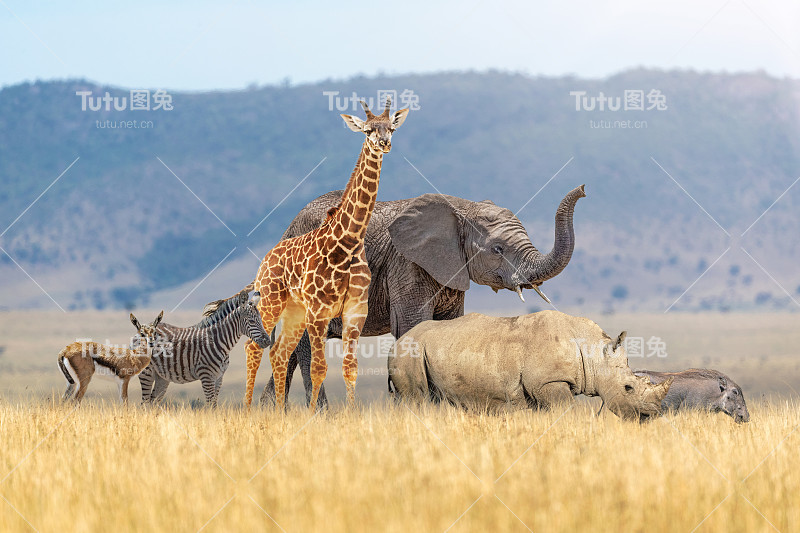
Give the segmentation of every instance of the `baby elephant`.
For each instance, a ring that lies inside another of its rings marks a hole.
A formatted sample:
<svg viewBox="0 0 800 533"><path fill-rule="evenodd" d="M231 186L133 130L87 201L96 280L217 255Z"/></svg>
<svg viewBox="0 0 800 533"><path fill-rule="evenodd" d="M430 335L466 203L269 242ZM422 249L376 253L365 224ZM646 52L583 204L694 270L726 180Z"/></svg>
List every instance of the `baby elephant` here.
<svg viewBox="0 0 800 533"><path fill-rule="evenodd" d="M705 369L690 369L678 372L659 372L643 370L634 371L635 375L649 377L651 383L657 384L673 377L673 382L661 405L664 410L671 409L678 410L684 408L692 408L705 409L716 412L721 411L734 418L735 423L749 422L749 414L741 388L732 380L724 374L715 370Z"/></svg>

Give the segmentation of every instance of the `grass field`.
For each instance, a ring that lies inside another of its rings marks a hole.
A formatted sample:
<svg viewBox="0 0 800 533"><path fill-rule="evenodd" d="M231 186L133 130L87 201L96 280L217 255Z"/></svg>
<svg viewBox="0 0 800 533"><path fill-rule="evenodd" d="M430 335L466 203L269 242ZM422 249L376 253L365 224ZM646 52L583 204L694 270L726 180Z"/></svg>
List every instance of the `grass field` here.
<svg viewBox="0 0 800 533"><path fill-rule="evenodd" d="M394 405L386 398L385 358L377 356L378 341L365 338L358 389L361 405L353 411L342 407L343 386L338 362L333 354L327 384L334 403L328 412L313 416L296 404L302 393L295 387L295 406L284 416L257 406L248 412L240 407L244 378L242 345L236 347L223 388L224 406L216 411L193 408L192 401L202 397L199 386L171 386L165 408L141 409L134 380L131 408L124 409L115 403L115 386L97 380L78 410L53 400L63 392L63 380L54 362L57 351L77 336L124 343L133 329L123 313L0 313L0 435L0 531L106 531L409 531L576 531L800 531L800 407L795 390L800 390L800 362L794 351L800 340L796 315L619 315L592 317L611 334L626 328L631 335L664 339L668 357L632 359L630 365L661 370L703 365L725 371L744 388L752 421L739 426L723 414L679 413L640 426L604 413L596 417L597 399L550 411L487 416L438 406ZM167 320L180 324L194 322L195 313L174 313ZM265 362L257 388L264 385L269 367ZM157 313L143 310L136 315L148 321Z"/></svg>

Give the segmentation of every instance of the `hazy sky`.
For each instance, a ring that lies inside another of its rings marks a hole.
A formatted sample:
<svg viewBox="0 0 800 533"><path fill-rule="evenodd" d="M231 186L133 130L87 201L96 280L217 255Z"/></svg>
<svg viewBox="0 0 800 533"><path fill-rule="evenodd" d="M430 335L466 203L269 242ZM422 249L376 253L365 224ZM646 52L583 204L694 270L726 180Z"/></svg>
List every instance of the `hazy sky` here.
<svg viewBox="0 0 800 533"><path fill-rule="evenodd" d="M289 78L293 83L348 77L355 74L398 73L494 68L536 74L599 77L637 66L723 71L749 71L762 69L774 75L800 78L800 1L752 0L672 0L656 2L645 0L538 2L490 0L457 2L413 1L350 4L326 1L263 3L162 2L137 0L122 2L47 2L36 0L0 0L0 86L28 80L79 77L120 86L198 90L240 88L252 83L269 84Z"/></svg>

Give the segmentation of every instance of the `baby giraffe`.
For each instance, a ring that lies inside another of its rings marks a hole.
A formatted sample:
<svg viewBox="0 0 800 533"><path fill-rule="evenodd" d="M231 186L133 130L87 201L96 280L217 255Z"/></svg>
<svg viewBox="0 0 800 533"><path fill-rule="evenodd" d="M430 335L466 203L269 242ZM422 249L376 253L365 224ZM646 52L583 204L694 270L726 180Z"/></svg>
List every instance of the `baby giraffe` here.
<svg viewBox="0 0 800 533"><path fill-rule="evenodd" d="M64 402L71 398L77 382L79 387L74 399L77 403L81 401L95 372L104 377L109 377L117 382L121 401L127 404L128 396L128 385L131 378L137 375L149 365L157 334L156 329L163 317L163 310L151 324L141 325L134 315L130 313L130 320L138 332L138 342L135 348L115 347L93 342L74 342L68 345L59 353L58 364L68 383L67 389L63 397Z"/></svg>

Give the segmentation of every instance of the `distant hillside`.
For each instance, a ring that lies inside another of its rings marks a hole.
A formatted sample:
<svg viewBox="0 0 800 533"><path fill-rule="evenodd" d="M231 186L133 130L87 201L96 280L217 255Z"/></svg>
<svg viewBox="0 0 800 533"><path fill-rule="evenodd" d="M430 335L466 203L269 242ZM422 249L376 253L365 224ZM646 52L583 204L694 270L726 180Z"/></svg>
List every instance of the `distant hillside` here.
<svg viewBox="0 0 800 533"><path fill-rule="evenodd" d="M557 305L590 310L664 310L714 264L673 308L677 309L797 309L779 285L800 301L799 186L790 189L744 236L739 237L800 175L800 82L753 74L734 75L632 70L604 80L529 77L502 73L457 73L328 81L310 85L257 87L235 92L171 93L174 110L82 111L79 91L130 97L128 89L104 87L85 81L40 82L3 88L0 96L0 233L77 158L81 158L0 239L0 246L64 308L173 306L227 256L220 267L199 286L183 305L193 305L229 294L251 279L259 263L247 248L261 256L274 244L297 211L316 195L345 186L363 138L346 129L324 91L375 98L379 89L412 90L420 104L395 136L392 153L384 160L380 199L394 199L438 191L475 200L487 199L516 211L544 187L519 214L535 243L543 251L551 248L554 210L564 193L584 182L588 196L576 209L576 254L567 270L544 287ZM0 306L7 308L49 307L54 305L11 259L0 251ZM622 98L625 90L642 90L646 96L654 88L665 97L666 110L576 110L574 91ZM152 128L98 128L105 121L152 121ZM483 305L494 303L486 292L473 291Z"/></svg>

